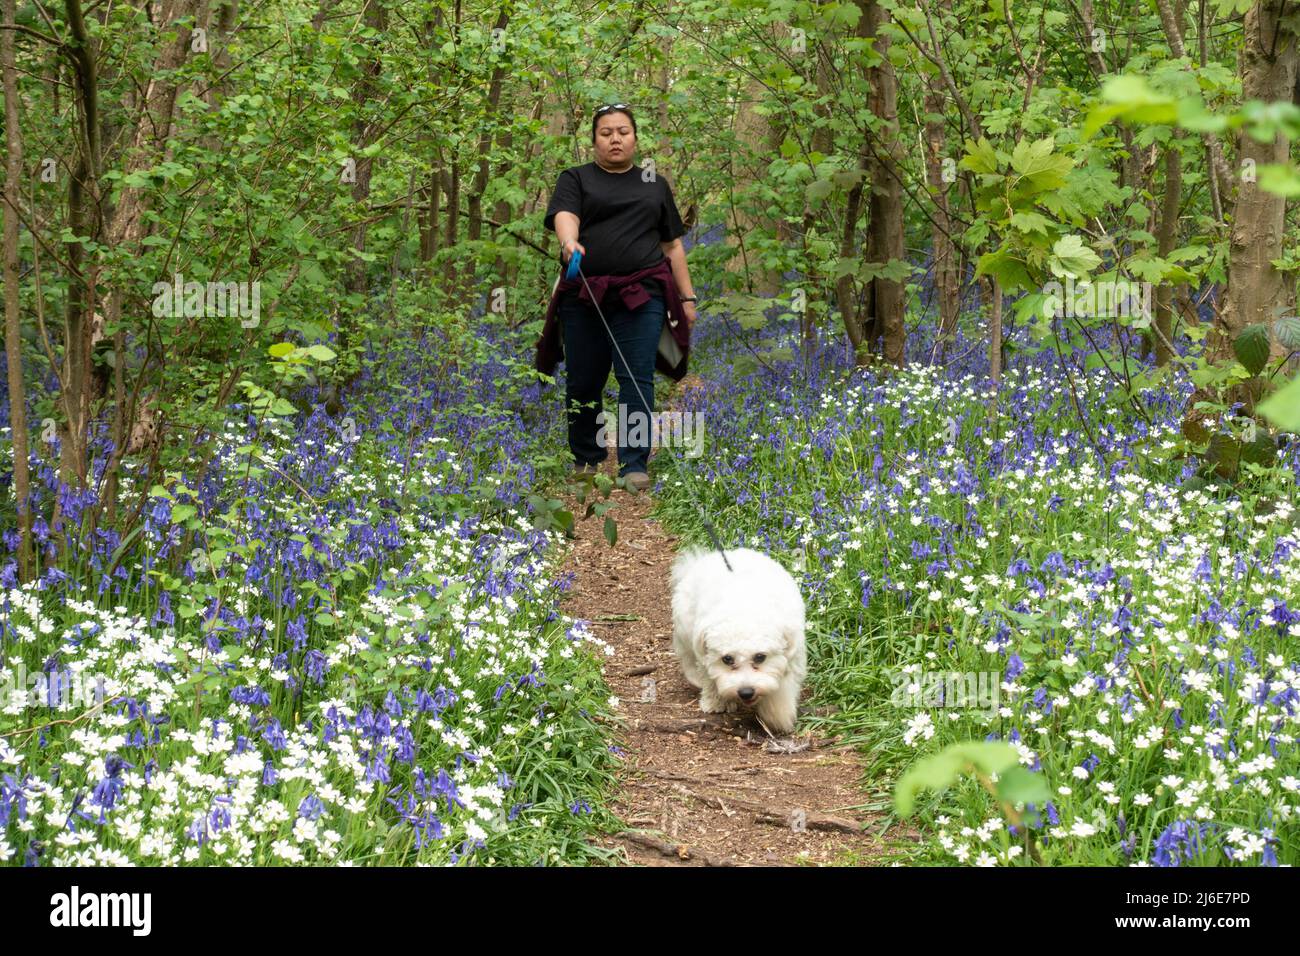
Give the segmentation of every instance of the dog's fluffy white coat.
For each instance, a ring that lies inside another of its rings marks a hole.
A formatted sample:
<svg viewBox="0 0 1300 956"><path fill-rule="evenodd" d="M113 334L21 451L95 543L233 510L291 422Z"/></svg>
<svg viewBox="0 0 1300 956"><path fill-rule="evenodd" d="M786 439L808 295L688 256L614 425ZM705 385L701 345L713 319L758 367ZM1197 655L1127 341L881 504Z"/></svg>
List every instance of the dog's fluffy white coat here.
<svg viewBox="0 0 1300 956"><path fill-rule="evenodd" d="M717 550L691 549L678 555L671 572L674 647L686 679L701 691L700 707L705 713L732 712L752 707L759 720L774 733L788 734L795 726L798 699L806 673L805 606L797 585L789 573L770 557L750 549L727 549L726 556L733 570L729 572ZM744 700L746 690L753 692L750 701Z"/></svg>

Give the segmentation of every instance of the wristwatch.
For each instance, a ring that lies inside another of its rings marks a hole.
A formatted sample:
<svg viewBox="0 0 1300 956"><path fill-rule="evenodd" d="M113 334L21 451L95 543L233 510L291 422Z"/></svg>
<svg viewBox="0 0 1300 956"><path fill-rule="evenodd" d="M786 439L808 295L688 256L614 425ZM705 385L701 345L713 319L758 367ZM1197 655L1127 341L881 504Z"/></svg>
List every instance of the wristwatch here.
<svg viewBox="0 0 1300 956"><path fill-rule="evenodd" d="M697 296L693 295L689 296L679 296L680 301L685 302L690 302L694 303L698 301Z"/></svg>

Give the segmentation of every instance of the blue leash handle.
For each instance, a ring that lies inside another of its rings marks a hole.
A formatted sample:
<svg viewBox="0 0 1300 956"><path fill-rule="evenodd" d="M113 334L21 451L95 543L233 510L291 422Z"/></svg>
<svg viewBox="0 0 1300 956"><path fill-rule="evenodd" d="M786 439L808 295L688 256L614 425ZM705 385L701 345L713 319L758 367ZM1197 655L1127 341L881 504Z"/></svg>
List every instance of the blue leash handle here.
<svg viewBox="0 0 1300 956"><path fill-rule="evenodd" d="M576 278L579 273L580 262L582 257L582 253L575 249L569 260L565 274L565 279L570 280Z"/></svg>

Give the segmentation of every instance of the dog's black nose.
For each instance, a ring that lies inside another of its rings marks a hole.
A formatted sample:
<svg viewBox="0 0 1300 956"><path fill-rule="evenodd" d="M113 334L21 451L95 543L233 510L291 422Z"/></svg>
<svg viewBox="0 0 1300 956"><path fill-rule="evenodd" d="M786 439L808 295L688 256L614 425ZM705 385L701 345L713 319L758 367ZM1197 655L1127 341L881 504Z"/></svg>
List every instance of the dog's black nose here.
<svg viewBox="0 0 1300 956"><path fill-rule="evenodd" d="M750 687L743 687L738 690L738 695L742 700L747 702L753 699L755 695L754 689Z"/></svg>

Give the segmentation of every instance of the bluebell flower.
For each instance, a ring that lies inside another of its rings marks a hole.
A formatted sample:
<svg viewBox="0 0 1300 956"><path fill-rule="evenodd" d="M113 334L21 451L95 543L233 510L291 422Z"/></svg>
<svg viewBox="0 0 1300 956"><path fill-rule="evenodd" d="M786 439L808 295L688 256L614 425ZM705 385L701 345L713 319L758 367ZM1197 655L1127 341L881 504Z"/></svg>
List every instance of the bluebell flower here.
<svg viewBox="0 0 1300 956"><path fill-rule="evenodd" d="M321 815L325 812L325 807L321 800L313 794L306 797L301 801L297 812L299 817L314 821L319 819Z"/></svg>
<svg viewBox="0 0 1300 956"><path fill-rule="evenodd" d="M1019 655L1013 652L1009 657L1004 679L1008 682L1014 681L1025 669L1023 662Z"/></svg>
<svg viewBox="0 0 1300 956"><path fill-rule="evenodd" d="M316 649L310 649L304 657L304 669L308 678L319 686L323 685L328 671L328 660L322 652Z"/></svg>

